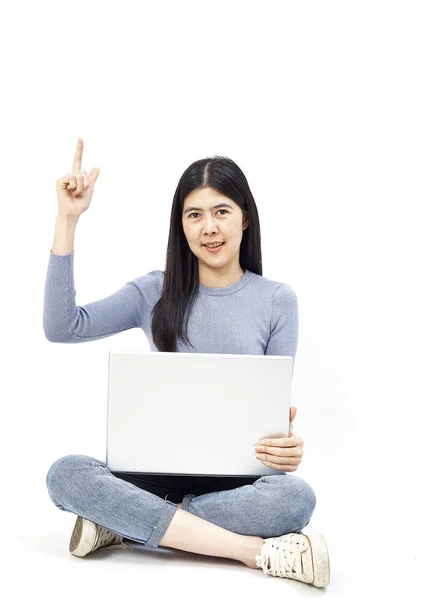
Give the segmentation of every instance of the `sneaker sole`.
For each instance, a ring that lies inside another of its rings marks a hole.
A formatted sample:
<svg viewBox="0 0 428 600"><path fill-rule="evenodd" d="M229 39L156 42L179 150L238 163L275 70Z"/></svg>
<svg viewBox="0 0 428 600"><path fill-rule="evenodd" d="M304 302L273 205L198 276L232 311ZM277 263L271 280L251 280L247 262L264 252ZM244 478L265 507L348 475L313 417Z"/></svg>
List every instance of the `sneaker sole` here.
<svg viewBox="0 0 428 600"><path fill-rule="evenodd" d="M311 547L313 560L314 578L313 586L317 587L326 587L330 582L330 565L327 544L325 538L320 534L313 534L311 535L306 535Z"/></svg>
<svg viewBox="0 0 428 600"><path fill-rule="evenodd" d="M82 557L91 552L96 538L96 524L88 520L78 516L72 533L69 545L69 551L75 556Z"/></svg>

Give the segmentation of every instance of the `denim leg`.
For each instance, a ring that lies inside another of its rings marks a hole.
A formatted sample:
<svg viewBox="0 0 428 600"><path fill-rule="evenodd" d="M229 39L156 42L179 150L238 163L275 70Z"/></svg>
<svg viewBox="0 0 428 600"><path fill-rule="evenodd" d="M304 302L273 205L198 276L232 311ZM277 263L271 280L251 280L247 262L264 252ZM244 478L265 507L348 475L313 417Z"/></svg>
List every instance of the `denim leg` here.
<svg viewBox="0 0 428 600"><path fill-rule="evenodd" d="M53 462L46 476L46 483L50 498L55 505L62 510L74 513L102 526L119 535L152 548L157 548L167 529L177 509L177 504L161 498L113 475L104 462L85 455L66 455Z"/></svg>
<svg viewBox="0 0 428 600"><path fill-rule="evenodd" d="M257 536L264 538L277 536L300 531L309 523L316 505L316 497L312 488L301 478L288 473L262 476L253 483L232 489L208 493L197 496L188 493L183 500L182 509L213 523L223 528L239 534Z"/></svg>

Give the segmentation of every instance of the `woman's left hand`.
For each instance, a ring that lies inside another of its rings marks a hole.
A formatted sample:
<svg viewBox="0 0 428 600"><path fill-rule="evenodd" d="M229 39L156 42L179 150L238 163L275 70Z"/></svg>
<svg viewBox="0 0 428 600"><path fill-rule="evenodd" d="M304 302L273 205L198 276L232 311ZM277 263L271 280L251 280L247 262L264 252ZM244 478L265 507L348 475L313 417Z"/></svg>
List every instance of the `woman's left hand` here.
<svg viewBox="0 0 428 600"><path fill-rule="evenodd" d="M266 438L262 439L255 445L256 457L260 461L267 466L287 472L292 472L296 471L302 459L304 452L303 450L304 442L303 438L292 434L290 437L276 438ZM290 407L290 425L294 419L296 414L296 407Z"/></svg>

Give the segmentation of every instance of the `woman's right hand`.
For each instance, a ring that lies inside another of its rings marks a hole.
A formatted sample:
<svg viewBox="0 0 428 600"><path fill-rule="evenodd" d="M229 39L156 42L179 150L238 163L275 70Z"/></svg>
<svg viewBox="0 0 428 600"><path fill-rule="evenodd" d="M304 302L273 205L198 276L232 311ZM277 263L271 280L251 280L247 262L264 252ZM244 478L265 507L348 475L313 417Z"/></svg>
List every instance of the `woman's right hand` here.
<svg viewBox="0 0 428 600"><path fill-rule="evenodd" d="M81 168L83 145L83 140L79 137L73 163L73 171L59 178L56 182L58 205L58 215L65 218L73 219L77 221L81 214L88 209L91 201L95 183L99 174L100 168L93 168L88 176L87 172Z"/></svg>

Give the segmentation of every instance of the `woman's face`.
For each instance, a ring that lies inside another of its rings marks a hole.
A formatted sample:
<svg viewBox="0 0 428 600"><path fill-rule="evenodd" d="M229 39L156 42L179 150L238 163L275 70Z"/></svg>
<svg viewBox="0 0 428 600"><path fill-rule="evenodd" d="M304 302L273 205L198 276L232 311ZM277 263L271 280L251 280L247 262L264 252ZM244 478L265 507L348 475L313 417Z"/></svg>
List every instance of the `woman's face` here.
<svg viewBox="0 0 428 600"><path fill-rule="evenodd" d="M222 267L235 261L239 267L239 252L243 231L248 225L247 219L243 220L243 213L240 207L232 200L211 188L205 188L200 190L196 190L187 196L184 202L182 218L183 230L190 248L197 258L212 267ZM210 253L203 244L209 242L217 241L225 242L219 251Z"/></svg>

